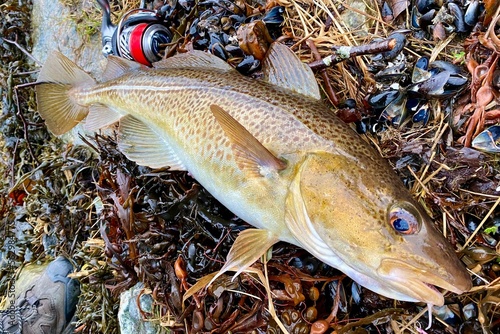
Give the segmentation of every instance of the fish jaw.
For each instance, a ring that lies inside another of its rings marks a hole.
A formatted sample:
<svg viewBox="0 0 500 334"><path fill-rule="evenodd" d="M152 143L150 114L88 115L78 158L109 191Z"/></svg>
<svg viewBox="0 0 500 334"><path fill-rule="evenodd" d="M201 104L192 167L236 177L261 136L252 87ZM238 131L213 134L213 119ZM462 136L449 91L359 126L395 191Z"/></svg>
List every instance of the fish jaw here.
<svg viewBox="0 0 500 334"><path fill-rule="evenodd" d="M438 306L444 305L444 299L443 294L435 287L439 287L457 294L461 294L467 291L471 288L470 279L466 280L457 280L452 276L449 281L431 272L416 268L398 259L384 259L377 271L381 278L390 282L394 289L405 294L412 301L418 301Z"/></svg>

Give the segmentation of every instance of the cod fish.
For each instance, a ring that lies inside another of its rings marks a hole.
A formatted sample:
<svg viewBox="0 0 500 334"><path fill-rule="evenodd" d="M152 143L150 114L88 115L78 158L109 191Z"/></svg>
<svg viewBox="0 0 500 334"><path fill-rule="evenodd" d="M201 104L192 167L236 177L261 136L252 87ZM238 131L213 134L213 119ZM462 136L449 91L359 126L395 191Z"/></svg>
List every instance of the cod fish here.
<svg viewBox="0 0 500 334"><path fill-rule="evenodd" d="M88 130L96 130L118 122L118 148L130 159L141 165L157 168L169 166L171 170L187 171L218 200L236 215L255 227L241 232L232 247L222 271L237 267L240 272L258 260L272 245L281 240L301 247L325 263L339 269L361 285L384 296L398 300L443 305L444 298L438 287L460 294L471 289L471 278L451 246L434 227L431 219L412 197L384 159L348 126L337 118L320 100L320 93L312 71L284 45L274 42L263 62L264 80L257 80L243 76L217 57L198 51L178 55L153 64L152 69L117 57L109 57L102 82L98 83L60 53L54 53L47 60L38 77L36 89L39 112L54 135L62 135L83 120Z"/></svg>

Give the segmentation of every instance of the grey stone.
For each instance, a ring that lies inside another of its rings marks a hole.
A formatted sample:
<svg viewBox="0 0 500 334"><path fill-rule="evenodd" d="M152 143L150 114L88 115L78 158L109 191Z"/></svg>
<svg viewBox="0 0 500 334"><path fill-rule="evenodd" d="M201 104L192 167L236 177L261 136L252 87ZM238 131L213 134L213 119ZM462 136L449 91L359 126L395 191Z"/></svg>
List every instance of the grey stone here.
<svg viewBox="0 0 500 334"><path fill-rule="evenodd" d="M72 60L95 78L100 78L104 68L106 61L101 52L102 47L99 33L92 36L82 36L78 33L76 23L74 17L74 13L60 1L54 0L33 0L32 21L32 28L33 46L32 55L43 64L52 50L58 50ZM88 2L92 0L85 0Z"/></svg>
<svg viewBox="0 0 500 334"><path fill-rule="evenodd" d="M118 318L120 326L120 330L121 334L136 334L138 333L153 334L167 333L167 331L157 323L142 320L141 315L137 306L137 298L143 288L143 283L139 282L133 287L121 294L120 299L120 305L118 314ZM150 294L142 294L140 298L140 306L143 311L148 312L152 312L152 306L153 300Z"/></svg>

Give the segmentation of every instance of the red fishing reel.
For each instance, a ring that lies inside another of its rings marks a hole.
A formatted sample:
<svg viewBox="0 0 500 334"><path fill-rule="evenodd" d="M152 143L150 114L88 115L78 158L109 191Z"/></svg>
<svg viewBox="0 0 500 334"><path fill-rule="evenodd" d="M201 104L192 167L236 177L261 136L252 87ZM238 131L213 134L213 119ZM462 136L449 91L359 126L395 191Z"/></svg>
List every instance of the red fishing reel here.
<svg viewBox="0 0 500 334"><path fill-rule="evenodd" d="M143 8L134 9L125 14L116 26L112 24L110 18L111 12L108 0L96 0L104 12L101 27L103 51L104 56L113 55L136 61L142 64L149 66L153 63L162 59L166 45L172 40L172 35L167 27L168 23L166 19L167 15L172 9L168 4L155 11Z"/></svg>

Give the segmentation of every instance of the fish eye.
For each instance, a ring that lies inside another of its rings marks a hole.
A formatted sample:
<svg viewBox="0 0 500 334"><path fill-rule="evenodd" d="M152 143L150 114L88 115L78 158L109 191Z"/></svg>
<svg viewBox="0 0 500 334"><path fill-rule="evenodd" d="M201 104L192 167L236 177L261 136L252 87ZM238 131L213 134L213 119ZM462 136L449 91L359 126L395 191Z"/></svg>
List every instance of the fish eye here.
<svg viewBox="0 0 500 334"><path fill-rule="evenodd" d="M408 235L417 233L420 229L421 221L419 213L413 208L408 207L404 207L400 205L396 205L391 208L389 215L389 221L391 225L395 231L401 234Z"/></svg>

